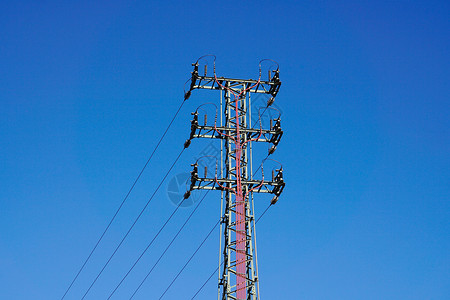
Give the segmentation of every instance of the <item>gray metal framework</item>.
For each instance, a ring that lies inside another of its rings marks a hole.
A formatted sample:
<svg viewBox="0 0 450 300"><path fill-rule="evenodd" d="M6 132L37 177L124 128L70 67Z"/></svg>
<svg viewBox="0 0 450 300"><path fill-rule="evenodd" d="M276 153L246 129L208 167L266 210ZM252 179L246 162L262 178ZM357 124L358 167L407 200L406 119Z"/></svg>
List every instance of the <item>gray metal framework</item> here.
<svg viewBox="0 0 450 300"><path fill-rule="evenodd" d="M270 129L263 129L259 121L259 128L252 128L251 121L251 93L263 93L271 96L267 106L271 105L279 90L281 83L278 69L269 71L268 81L261 80L261 65L259 80L216 77L214 64L214 76L208 76L206 63L203 76L199 74L199 61L193 64L193 69L189 90L185 92L185 99L189 98L194 89L220 90L220 124L218 124L217 108L214 125L207 125L206 115L203 126L199 122L199 109L192 114L190 138L185 143L186 148L194 138L203 138L220 139L221 146L220 169L220 174L217 174L217 164L214 178L209 177L205 167L204 177L199 174L200 161L194 162L191 174L191 183L185 198L189 197L192 190L220 190L222 195L221 212L221 242L222 254L219 262L218 299L259 300L259 295L256 253L255 224L253 197L253 193L268 193L273 194L272 205L276 202L284 188L283 173L282 167L273 171L271 180L266 180L262 169L262 179L258 180L252 178L252 142L266 142L272 144L269 155L274 152L283 134L279 117L270 121Z"/></svg>

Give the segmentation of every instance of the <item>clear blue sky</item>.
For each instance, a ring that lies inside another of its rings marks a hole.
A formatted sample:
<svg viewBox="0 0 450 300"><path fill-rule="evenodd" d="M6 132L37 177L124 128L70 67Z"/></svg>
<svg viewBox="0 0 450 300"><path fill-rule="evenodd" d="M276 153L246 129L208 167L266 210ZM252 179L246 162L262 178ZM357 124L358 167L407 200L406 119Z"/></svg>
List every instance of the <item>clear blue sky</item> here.
<svg viewBox="0 0 450 300"><path fill-rule="evenodd" d="M449 20L450 4L445 1L261 1L255 3L233 2L167 1L163 4L148 1L2 1L0 13L0 299L59 299L123 198L182 99L183 85L191 70L190 64L203 54L216 53L218 75L256 78L258 60L268 57L279 61L282 87L275 103L282 109L283 140L273 157L283 163L287 186L278 204L270 209L257 227L262 299L450 299L450 227ZM203 102L217 100L202 92L191 97L106 238L66 298L78 300L154 189L189 134L190 112ZM135 299L156 299L219 216L219 195L211 193ZM136 227L86 299L104 299L174 208L167 197L166 182ZM189 299L217 265L219 246L216 232L164 299ZM183 207L118 292L115 299L126 299L191 210ZM195 140L170 176L190 170L190 163L207 142ZM216 298L215 279L208 284L198 299ZM269 200L257 197L257 213L263 211Z"/></svg>

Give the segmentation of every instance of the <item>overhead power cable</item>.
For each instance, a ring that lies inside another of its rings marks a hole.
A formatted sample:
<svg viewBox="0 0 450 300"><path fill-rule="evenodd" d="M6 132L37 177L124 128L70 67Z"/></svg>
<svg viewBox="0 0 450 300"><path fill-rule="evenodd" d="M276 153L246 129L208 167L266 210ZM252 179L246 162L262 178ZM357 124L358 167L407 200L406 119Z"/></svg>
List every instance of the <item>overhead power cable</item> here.
<svg viewBox="0 0 450 300"><path fill-rule="evenodd" d="M170 288L192 259L206 240L207 239L218 224L218 222L214 227L212 231L208 234L194 253L176 276L169 285L159 299L161 299L164 295ZM219 269L219 267L217 267L214 271L208 278L201 287L200 287L192 298L193 299L197 296L204 287ZM271 203L264 211L259 217L256 221L256 224L263 217L268 210L273 204ZM260 119L264 114L269 106L267 105L264 109L262 113L260 115ZM254 176L260 169L262 165L260 165L255 171L253 175ZM263 163L268 159L269 155L267 155L262 161ZM257 121L256 120L253 126L254 127L255 126ZM222 264L223 266L223 261Z"/></svg>
<svg viewBox="0 0 450 300"><path fill-rule="evenodd" d="M196 292L192 298L191 299L191 300L195 298L201 291L211 279L216 273L219 269L219 267L217 267L211 274L208 278ZM257 223L265 214L268 210L273 204L271 203L258 218L256 222ZM223 261L222 264L220 265L223 265Z"/></svg>
<svg viewBox="0 0 450 300"><path fill-rule="evenodd" d="M103 232L93 248L90 252L88 256L85 260L75 276L66 290L64 294L60 300L63 300L77 279L88 262L100 243L113 222L132 191L139 180L144 171L151 160L156 151L160 145L166 134L170 128L184 104L186 99L181 103L181 104L161 137L143 167L139 173L137 177L116 211Z"/></svg>
<svg viewBox="0 0 450 300"><path fill-rule="evenodd" d="M186 199L183 197L182 201L179 203L173 212L156 235L144 250L125 275L123 277L111 293L107 299L109 300L114 294L126 278L131 272L150 247L156 238L160 233L173 216L181 206ZM132 297L139 289L148 277L165 254L191 218L205 198L209 191L207 191L194 209L181 227L171 241L147 274L138 287L134 293Z"/></svg>
<svg viewBox="0 0 450 300"><path fill-rule="evenodd" d="M211 274L208 278L203 284L197 291L191 299L191 300L195 298L201 291L204 287L211 279L216 273L219 269L219 267L217 267ZM223 265L223 261L222 260L221 266Z"/></svg>
<svg viewBox="0 0 450 300"><path fill-rule="evenodd" d="M152 195L147 202L138 215L125 235L122 239L98 274L85 293L82 298L83 299L84 299L91 289L100 276L116 253L127 237L135 225L138 221L149 204L163 183L172 169L175 165L179 159L186 148L183 148L175 160L170 167Z"/></svg>
<svg viewBox="0 0 450 300"><path fill-rule="evenodd" d="M182 226L164 251L148 273L144 278L136 289L133 293L130 299L132 299L142 286L154 269L164 255L182 230L186 224L195 212L199 206L210 190L208 190L203 197L191 214ZM135 266L147 250L146 248L144 251L138 259L133 265L131 268L122 279L113 291L108 298L109 300L115 292L119 287ZM254 175L258 172L261 167L261 164L254 173ZM268 156L268 154L263 160L263 162L267 160ZM263 214L268 210L266 208L266 210ZM210 236L208 234L208 236L205 240ZM170 287L170 285L167 289L167 291ZM175 278L173 282L177 279ZM264 110L263 114L266 111ZM202 246L200 245L199 249ZM182 270L180 273L181 274Z"/></svg>
<svg viewBox="0 0 450 300"><path fill-rule="evenodd" d="M172 281L166 289L159 299L162 299L163 297L174 283L184 270L186 267L190 262L209 237L216 227L219 225L220 221L218 221L204 239L185 264ZM216 272L218 271L219 267L216 268L216 269L202 286L197 292L194 296L195 297L207 283ZM264 215L273 204L271 203L264 211L259 217L256 222L257 223ZM261 164L254 173L253 176L258 172L261 167ZM140 287L141 287L142 283L141 284L130 299L132 299L135 294ZM268 154L263 160L263 162L267 160L268 156Z"/></svg>
<svg viewBox="0 0 450 300"><path fill-rule="evenodd" d="M179 276L184 270L190 262L200 249L209 237L219 224L220 223L220 219L212 228L200 244L188 260L175 277L169 285L164 292L160 297L159 300L163 298L163 297L167 292Z"/></svg>

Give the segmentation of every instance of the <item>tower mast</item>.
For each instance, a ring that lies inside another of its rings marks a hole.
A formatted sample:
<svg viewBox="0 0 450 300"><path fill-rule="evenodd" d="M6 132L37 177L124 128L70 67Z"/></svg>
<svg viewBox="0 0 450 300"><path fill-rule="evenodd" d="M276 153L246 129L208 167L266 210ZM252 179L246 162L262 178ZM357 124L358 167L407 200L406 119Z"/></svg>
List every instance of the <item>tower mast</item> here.
<svg viewBox="0 0 450 300"><path fill-rule="evenodd" d="M216 112L214 124L207 125L207 118L205 113L204 124L200 126L199 117L201 110L197 109L192 115L190 138L186 141L187 147L193 138L210 138L225 141L221 143L220 174L216 170L214 178L208 177L206 166L204 177L199 176L199 167L202 162L198 160L192 166L190 190L185 194L185 198L189 197L191 191L197 189L212 189L221 191L224 209L221 219L221 223L223 230L223 248L222 252L223 270L219 264L219 291L218 299L255 300L259 299L257 286L258 282L254 248L256 242L253 237L255 222L253 207L250 202L254 193L273 193L272 205L276 202L285 185L282 174L282 168L277 169L270 180L265 179L262 167L262 178L255 181L249 172L249 160L252 156L251 142L266 142L272 144L269 150L269 155L273 153L280 140L283 133L280 125L280 117L270 120L270 129L262 129L261 115L259 113L258 127L253 128L249 111L251 104L251 94L266 94L270 96L266 109L273 103L281 84L278 67L274 70L269 70L268 80L261 80L261 61L259 67L259 76L258 80L217 77L215 70L215 55L214 57L213 74L208 76L206 63L203 76L199 74L200 61L206 57L201 57L194 65L189 89L185 94L186 100L190 95L192 90L199 89L219 90L221 94L221 111ZM221 124L217 124L218 113L220 113ZM225 102L222 106L222 95ZM222 118L225 124L222 126Z"/></svg>

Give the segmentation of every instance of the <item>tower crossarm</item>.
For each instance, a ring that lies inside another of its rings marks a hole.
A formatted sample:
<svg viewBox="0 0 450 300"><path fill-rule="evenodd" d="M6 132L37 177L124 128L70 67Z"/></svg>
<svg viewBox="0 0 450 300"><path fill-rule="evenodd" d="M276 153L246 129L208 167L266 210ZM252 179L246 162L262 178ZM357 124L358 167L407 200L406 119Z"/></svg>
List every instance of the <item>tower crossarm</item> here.
<svg viewBox="0 0 450 300"><path fill-rule="evenodd" d="M191 190L198 190L202 189L207 190L223 190L227 187L231 186L231 190L236 182L236 180L225 178L217 178L199 177L198 170L198 164L193 164L193 171L191 171L191 182L189 190L185 195L185 197L189 197ZM283 178L283 174L282 169L278 169L276 175L274 175L271 181L261 180L241 180L242 185L245 185L248 189L255 193L268 193L273 194L278 197L282 192L284 188L285 184Z"/></svg>
<svg viewBox="0 0 450 300"><path fill-rule="evenodd" d="M221 77L210 76L204 75L200 75L198 69L199 63L193 63L194 69L191 73L191 81L189 91L186 92L185 96L186 100L190 95L192 90L197 89L222 90L224 86L228 86L231 90L235 87L239 87L236 91L242 86L253 87L247 91L249 92L254 93L259 93L268 94L275 98L279 90L281 83L278 70L274 70L270 80L262 81L264 80L245 79L241 79Z"/></svg>
<svg viewBox="0 0 450 300"><path fill-rule="evenodd" d="M228 136L232 136L236 129L231 127L200 125L198 118L198 112L193 112L194 117L191 122L191 130L189 140L191 140L194 138L203 138L224 139ZM257 142L266 142L271 143L276 147L280 141L283 134L280 124L280 120L276 118L274 126L273 124L270 129L248 128L241 128L240 131L242 134L246 134L247 140L251 140Z"/></svg>

